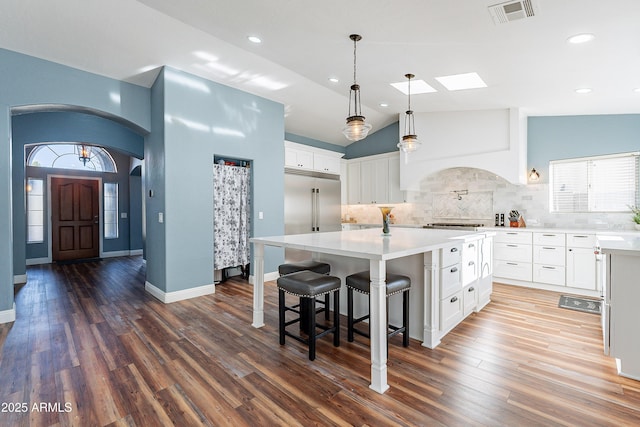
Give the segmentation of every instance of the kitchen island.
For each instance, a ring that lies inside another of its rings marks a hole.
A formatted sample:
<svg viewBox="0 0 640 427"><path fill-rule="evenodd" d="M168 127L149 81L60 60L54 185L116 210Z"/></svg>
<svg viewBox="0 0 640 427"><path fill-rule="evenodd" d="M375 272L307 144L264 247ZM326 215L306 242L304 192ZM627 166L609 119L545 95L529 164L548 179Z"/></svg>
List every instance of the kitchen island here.
<svg viewBox="0 0 640 427"><path fill-rule="evenodd" d="M417 317L420 325L419 332L425 346L433 348L440 342L440 338L463 318L463 289L462 251L464 244L473 249L474 258L465 259L466 271L473 271L476 280L491 285L491 267L484 268L479 256L485 252L485 260L491 260L491 233L443 230L407 229L393 228L390 236L383 236L380 229L373 229L252 238L254 249L254 288L253 327L264 326L264 245L310 251L314 259L326 261L331 264L331 274L340 277L344 285L345 276L369 269L371 279L370 306L371 358L371 389L383 394L388 388L387 379L387 320L386 316L387 304L385 281L388 262L390 272L397 272L410 276L412 280L412 315L409 326L415 330ZM474 294L475 304L464 304L476 311L488 303L488 296L479 300L475 288L469 285L469 295ZM449 297L448 292L452 292L450 300L453 307L457 307L457 311L447 308L449 301L442 301L441 296Z"/></svg>
<svg viewBox="0 0 640 427"><path fill-rule="evenodd" d="M596 251L602 253L603 296L602 319L604 350L605 354L615 358L619 375L640 381L640 336L637 331L640 323L640 311L637 306L640 299L640 237L627 235L598 236L598 247Z"/></svg>

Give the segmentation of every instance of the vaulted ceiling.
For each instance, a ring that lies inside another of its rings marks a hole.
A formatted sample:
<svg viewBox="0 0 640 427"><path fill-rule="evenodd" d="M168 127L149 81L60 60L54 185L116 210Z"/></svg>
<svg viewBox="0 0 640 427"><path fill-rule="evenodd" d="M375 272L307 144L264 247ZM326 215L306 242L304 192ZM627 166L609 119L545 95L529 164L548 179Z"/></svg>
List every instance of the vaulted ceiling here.
<svg viewBox="0 0 640 427"><path fill-rule="evenodd" d="M435 88L438 92L412 95L412 107L415 112L453 111L518 107L528 115L604 114L640 113L640 69L640 0L533 0L535 16L496 25L487 8L499 0L349 0L302 1L298 0L112 0L108 1L64 0L3 0L0 9L0 47L144 86L151 86L160 66L166 65L285 104L286 131L340 145L350 144L340 133L348 112L348 92L353 80L353 44L348 36L354 32L363 36L357 47L358 82L361 86L363 112L376 131L397 120L407 107L407 97L389 85L404 80L405 73L412 73ZM487 84L486 88L448 92L434 77L477 71ZM575 45L566 42L569 36L588 32L596 35L592 42ZM263 41L254 45L246 37L256 35ZM592 88L592 93L576 94L577 88ZM339 83L329 82L328 77L339 78Z"/></svg>

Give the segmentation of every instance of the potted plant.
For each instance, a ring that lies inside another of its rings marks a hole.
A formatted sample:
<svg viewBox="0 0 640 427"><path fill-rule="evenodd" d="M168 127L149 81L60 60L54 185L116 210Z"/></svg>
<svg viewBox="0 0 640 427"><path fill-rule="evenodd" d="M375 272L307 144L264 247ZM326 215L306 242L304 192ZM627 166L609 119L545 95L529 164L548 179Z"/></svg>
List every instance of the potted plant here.
<svg viewBox="0 0 640 427"><path fill-rule="evenodd" d="M640 208L636 206L630 206L631 211L633 215L632 220L634 221L636 230L640 230Z"/></svg>

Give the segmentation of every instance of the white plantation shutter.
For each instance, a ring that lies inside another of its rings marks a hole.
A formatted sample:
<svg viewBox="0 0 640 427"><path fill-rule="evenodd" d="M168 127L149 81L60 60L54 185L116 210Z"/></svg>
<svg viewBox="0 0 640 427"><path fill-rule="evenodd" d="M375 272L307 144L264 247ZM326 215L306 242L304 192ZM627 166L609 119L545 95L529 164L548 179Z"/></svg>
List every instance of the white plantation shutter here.
<svg viewBox="0 0 640 427"><path fill-rule="evenodd" d="M550 208L552 212L625 212L630 210L629 206L638 205L639 171L639 153L626 153L614 155L556 161L550 161Z"/></svg>

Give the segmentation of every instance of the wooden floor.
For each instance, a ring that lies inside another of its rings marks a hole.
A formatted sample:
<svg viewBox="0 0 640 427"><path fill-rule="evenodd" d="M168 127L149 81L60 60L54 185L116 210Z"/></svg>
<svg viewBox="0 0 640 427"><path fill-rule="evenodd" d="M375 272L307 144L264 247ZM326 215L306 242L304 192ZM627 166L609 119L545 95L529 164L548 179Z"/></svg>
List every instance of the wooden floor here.
<svg viewBox="0 0 640 427"><path fill-rule="evenodd" d="M277 331L277 294L274 282L266 283L265 328L252 329L251 286L238 278L217 286L215 295L164 305L144 291L145 268L139 256L79 264L29 267L27 284L16 290L17 321L0 326L0 426L98 425L179 426L214 425L251 426L368 425L527 426L532 425L615 426L640 425L640 383L617 376L613 360L603 356L598 316L557 308L560 294L496 285L491 303L480 313L471 315L443 340L437 349L429 350L413 340L409 349L401 347L401 336L393 337L389 352L389 391L382 396L367 388L370 371L367 339L358 336L355 343L346 343L344 327L341 347L334 348L328 336L319 343L316 361L309 362L304 345L289 339L284 347L279 346Z"/></svg>

